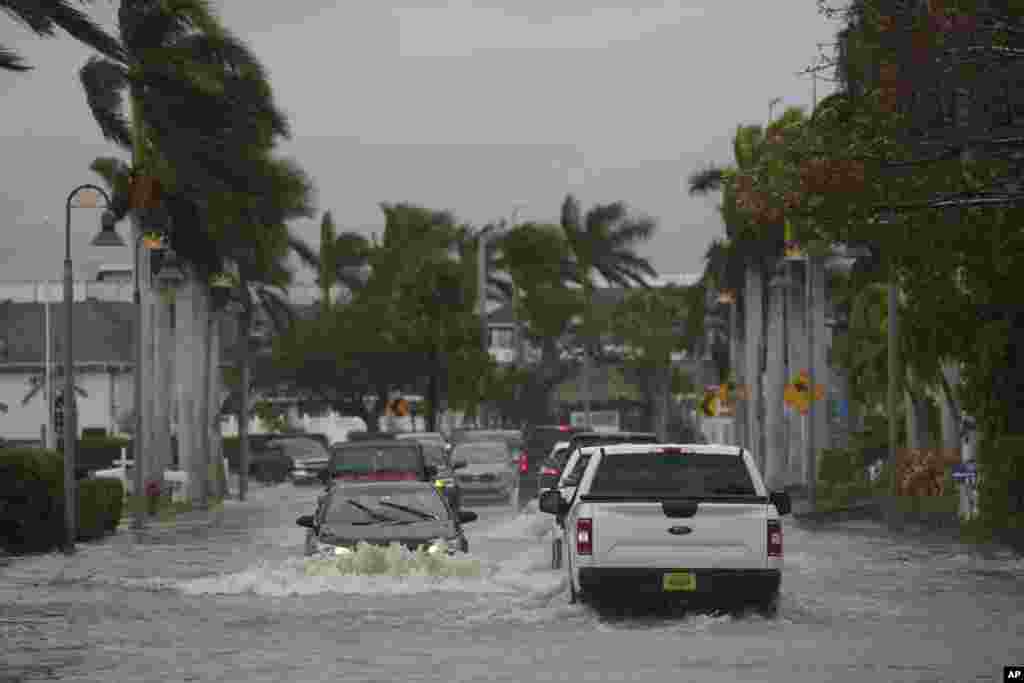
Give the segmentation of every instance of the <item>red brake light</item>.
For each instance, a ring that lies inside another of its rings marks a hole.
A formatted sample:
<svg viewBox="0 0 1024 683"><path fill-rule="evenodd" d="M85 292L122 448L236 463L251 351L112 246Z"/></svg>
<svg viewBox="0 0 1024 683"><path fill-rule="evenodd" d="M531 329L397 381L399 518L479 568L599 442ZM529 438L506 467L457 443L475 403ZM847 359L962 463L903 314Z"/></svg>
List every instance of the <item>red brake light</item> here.
<svg viewBox="0 0 1024 683"><path fill-rule="evenodd" d="M680 454L684 453L683 449L677 448L660 448L657 452L664 454Z"/></svg>
<svg viewBox="0 0 1024 683"><path fill-rule="evenodd" d="M528 459L527 455L525 451L520 453L518 464L520 473L528 473Z"/></svg>
<svg viewBox="0 0 1024 683"><path fill-rule="evenodd" d="M559 428L558 426L559 431L566 432L570 430L570 427L567 425L559 425Z"/></svg>
<svg viewBox="0 0 1024 683"><path fill-rule="evenodd" d="M541 475L557 476L560 474L560 470L556 468L546 466L541 469Z"/></svg>
<svg viewBox="0 0 1024 683"><path fill-rule="evenodd" d="M778 520L769 520L767 523L767 553L768 557L774 557L781 558L783 555L783 536L781 524Z"/></svg>
<svg viewBox="0 0 1024 683"><path fill-rule="evenodd" d="M577 520L576 531L576 546L578 555L591 555L593 548L593 526L591 518L581 518Z"/></svg>

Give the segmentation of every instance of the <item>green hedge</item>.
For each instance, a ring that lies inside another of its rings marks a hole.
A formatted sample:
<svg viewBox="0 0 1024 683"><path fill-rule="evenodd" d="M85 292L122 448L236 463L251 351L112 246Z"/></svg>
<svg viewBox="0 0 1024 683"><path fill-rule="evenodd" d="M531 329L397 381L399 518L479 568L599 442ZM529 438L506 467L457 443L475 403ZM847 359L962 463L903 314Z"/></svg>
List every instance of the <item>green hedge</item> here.
<svg viewBox="0 0 1024 683"><path fill-rule="evenodd" d="M986 438L981 442L978 453L979 475L978 506L982 525L1002 536L1012 538L1015 544L1024 542L1024 436L1003 436L998 438Z"/></svg>
<svg viewBox="0 0 1024 683"><path fill-rule="evenodd" d="M125 491L122 482L116 479L92 479L79 482L79 519L78 540L85 540L98 538L115 530L120 522Z"/></svg>
<svg viewBox="0 0 1024 683"><path fill-rule="evenodd" d="M64 538L64 512L63 459L61 454L55 451L27 448L0 449L0 547L11 552L34 552L50 550L61 545ZM80 537L92 538L98 529L114 530L120 518L123 491L121 481L84 480L79 482L79 515Z"/></svg>

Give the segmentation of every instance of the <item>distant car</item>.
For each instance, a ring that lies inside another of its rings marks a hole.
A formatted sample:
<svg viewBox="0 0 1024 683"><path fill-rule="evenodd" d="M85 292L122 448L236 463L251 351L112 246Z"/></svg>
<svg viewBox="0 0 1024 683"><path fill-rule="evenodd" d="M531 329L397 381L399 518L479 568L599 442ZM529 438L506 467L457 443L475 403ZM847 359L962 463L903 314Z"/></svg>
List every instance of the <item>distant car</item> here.
<svg viewBox="0 0 1024 683"><path fill-rule="evenodd" d="M331 450L330 460L327 468L321 476L321 480L327 485L331 480L364 481L394 481L409 480L433 483L437 474L437 468L428 463L423 444L413 441L402 441L395 439L372 440L348 442L334 445Z"/></svg>
<svg viewBox="0 0 1024 683"><path fill-rule="evenodd" d="M538 478L538 491L553 487L558 480L565 465L570 456L578 449L589 446L629 443L658 443L657 434L649 432L577 432L570 437L564 450L553 449L552 453L541 466Z"/></svg>
<svg viewBox="0 0 1024 683"><path fill-rule="evenodd" d="M519 478L516 463L506 441L478 442L473 441L457 445L452 454L453 462L464 461L468 463L457 476L462 498L486 497L491 498L497 497L511 503L517 499Z"/></svg>
<svg viewBox="0 0 1024 683"><path fill-rule="evenodd" d="M477 520L475 512L457 512L451 509L433 485L423 482L403 481L399 482L339 482L319 498L314 514L300 516L295 523L307 529L304 554L311 557L335 557L353 552L360 541L376 545L387 545L395 541L412 550L425 546L432 553L456 554L468 552L469 546L461 525Z"/></svg>
<svg viewBox="0 0 1024 683"><path fill-rule="evenodd" d="M538 491L554 487L569 456L569 441L559 441L554 444L550 453L541 465L537 473L537 487Z"/></svg>
<svg viewBox="0 0 1024 683"><path fill-rule="evenodd" d="M447 451L451 451L451 445L441 432L401 432L394 435L399 440L411 440L418 441L425 444L432 444L437 445L443 448Z"/></svg>
<svg viewBox="0 0 1024 683"><path fill-rule="evenodd" d="M286 457L292 458L293 467L290 473L290 478L294 484L314 484L320 480L321 474L327 467L330 459L330 452L323 446L321 441L312 439L295 438L291 439L276 440L268 442L267 446L271 448L277 447L281 449Z"/></svg>
<svg viewBox="0 0 1024 683"><path fill-rule="evenodd" d="M555 443L568 440L573 434L584 431L580 428L566 425L530 425L524 431L524 449L520 457L526 464L526 471L522 473L522 467L520 467L520 500L527 500L537 496L537 475L546 457L550 454Z"/></svg>

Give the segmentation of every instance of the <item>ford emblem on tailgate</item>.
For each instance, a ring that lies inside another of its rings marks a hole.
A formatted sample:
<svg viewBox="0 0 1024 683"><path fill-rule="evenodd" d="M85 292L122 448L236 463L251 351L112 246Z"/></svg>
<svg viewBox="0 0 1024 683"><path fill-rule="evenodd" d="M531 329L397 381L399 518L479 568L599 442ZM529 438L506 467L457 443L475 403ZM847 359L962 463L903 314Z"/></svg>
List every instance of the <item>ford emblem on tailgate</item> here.
<svg viewBox="0 0 1024 683"><path fill-rule="evenodd" d="M685 535L690 533L694 530L687 526L673 526L668 529L668 533L675 535Z"/></svg>

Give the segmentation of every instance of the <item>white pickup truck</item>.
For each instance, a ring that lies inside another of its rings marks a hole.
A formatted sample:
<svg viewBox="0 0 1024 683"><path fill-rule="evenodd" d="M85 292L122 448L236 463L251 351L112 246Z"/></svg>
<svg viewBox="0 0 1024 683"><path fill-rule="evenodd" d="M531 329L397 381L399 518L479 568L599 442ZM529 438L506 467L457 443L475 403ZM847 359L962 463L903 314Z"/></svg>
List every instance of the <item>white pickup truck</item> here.
<svg viewBox="0 0 1024 683"><path fill-rule="evenodd" d="M563 544L572 602L601 595L631 598L643 594L691 598L710 597L718 603L740 599L757 603L765 612L775 612L781 582L782 530L780 516L790 512L790 500L785 492L768 493L749 452L734 446L695 444L632 444L582 448L580 455L589 457L576 489L550 489L540 494L539 509L564 519Z"/></svg>

